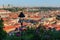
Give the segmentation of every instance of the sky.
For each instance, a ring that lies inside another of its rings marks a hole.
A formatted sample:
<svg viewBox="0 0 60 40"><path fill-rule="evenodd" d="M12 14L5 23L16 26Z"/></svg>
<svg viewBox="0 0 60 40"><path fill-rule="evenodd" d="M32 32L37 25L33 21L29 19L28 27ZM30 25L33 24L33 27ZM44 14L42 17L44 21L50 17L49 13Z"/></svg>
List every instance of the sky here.
<svg viewBox="0 0 60 40"><path fill-rule="evenodd" d="M0 0L0 6L4 5L2 4L7 5L9 4L15 6L28 7L36 7L34 6L38 7L42 7L40 6L45 7L60 7L60 0Z"/></svg>

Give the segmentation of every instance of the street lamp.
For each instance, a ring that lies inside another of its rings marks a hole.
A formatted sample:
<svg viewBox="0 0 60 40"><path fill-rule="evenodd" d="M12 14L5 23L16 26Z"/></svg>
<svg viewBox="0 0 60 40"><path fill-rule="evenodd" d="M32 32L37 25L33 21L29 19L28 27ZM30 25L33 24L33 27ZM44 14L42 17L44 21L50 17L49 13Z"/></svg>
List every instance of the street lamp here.
<svg viewBox="0 0 60 40"><path fill-rule="evenodd" d="M23 24L23 19L25 16L23 12L21 12L18 17L20 18L19 21L21 24L21 28Z"/></svg>
<svg viewBox="0 0 60 40"><path fill-rule="evenodd" d="M22 32L21 34L22 30L21 32L23 25L23 19L25 16L23 12L20 12L19 17L18 15L19 19L20 24L21 22L21 27L20 27L16 30L19 30L17 32L17 36L21 36L20 37L22 36ZM21 40L22 40L23 39L21 39Z"/></svg>
<svg viewBox="0 0 60 40"><path fill-rule="evenodd" d="M22 30L23 24L23 19L25 16L23 12L20 12L19 16L17 17L19 17L19 21L17 22L21 23L21 27L15 29L16 32L18 32Z"/></svg>
<svg viewBox="0 0 60 40"><path fill-rule="evenodd" d="M21 31L23 27L23 19L25 16L23 12L20 12L19 17L18 15L19 19L20 24L21 22L21 27L17 29L19 30L17 31Z"/></svg>

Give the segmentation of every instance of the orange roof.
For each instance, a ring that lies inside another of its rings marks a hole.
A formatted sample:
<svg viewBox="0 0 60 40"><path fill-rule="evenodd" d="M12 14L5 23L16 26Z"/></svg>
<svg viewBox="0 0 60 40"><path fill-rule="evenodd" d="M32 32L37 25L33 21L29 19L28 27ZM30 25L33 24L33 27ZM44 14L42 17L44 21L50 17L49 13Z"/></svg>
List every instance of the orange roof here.
<svg viewBox="0 0 60 40"><path fill-rule="evenodd" d="M2 29L7 30L8 30L12 28L14 28L14 26L6 26L6 27Z"/></svg>
<svg viewBox="0 0 60 40"><path fill-rule="evenodd" d="M36 18L40 18L40 16L33 16Z"/></svg>
<svg viewBox="0 0 60 40"><path fill-rule="evenodd" d="M8 12L6 11L10 12L7 10L0 10L0 12Z"/></svg>
<svg viewBox="0 0 60 40"><path fill-rule="evenodd" d="M6 10L0 10L0 12L6 12Z"/></svg>
<svg viewBox="0 0 60 40"><path fill-rule="evenodd" d="M29 16L32 18L40 18L40 16Z"/></svg>
<svg viewBox="0 0 60 40"><path fill-rule="evenodd" d="M6 18L1 18L4 20L9 20Z"/></svg>
<svg viewBox="0 0 60 40"><path fill-rule="evenodd" d="M27 25L29 23L23 22L23 26Z"/></svg>
<svg viewBox="0 0 60 40"><path fill-rule="evenodd" d="M55 30L60 30L60 25L53 24L49 24L48 25L44 25L47 29L47 27L50 28L48 27L52 28L55 27L57 29Z"/></svg>
<svg viewBox="0 0 60 40"><path fill-rule="evenodd" d="M56 25L56 28L59 28L60 26L60 25Z"/></svg>
<svg viewBox="0 0 60 40"><path fill-rule="evenodd" d="M19 28L20 26L18 23L17 25L11 26L6 26L2 29L5 30L6 32L13 31L9 29L13 29L14 31L15 28Z"/></svg>
<svg viewBox="0 0 60 40"><path fill-rule="evenodd" d="M18 18L18 14L11 13L10 15L9 13L9 18Z"/></svg>
<svg viewBox="0 0 60 40"><path fill-rule="evenodd" d="M56 29L56 30L60 30L60 27L59 27L57 28Z"/></svg>

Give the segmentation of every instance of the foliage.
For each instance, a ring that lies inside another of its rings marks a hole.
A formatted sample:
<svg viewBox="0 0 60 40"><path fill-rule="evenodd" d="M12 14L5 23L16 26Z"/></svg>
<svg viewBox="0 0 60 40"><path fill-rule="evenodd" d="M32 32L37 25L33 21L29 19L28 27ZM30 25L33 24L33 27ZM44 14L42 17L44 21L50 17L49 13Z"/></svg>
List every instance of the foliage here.
<svg viewBox="0 0 60 40"><path fill-rule="evenodd" d="M36 29L31 28L27 28L27 30L23 30L23 29L18 32L14 33L14 35L8 35L6 40L60 40L60 31L56 31L54 28L52 29L47 30L43 27L45 26L40 26Z"/></svg>
<svg viewBox="0 0 60 40"><path fill-rule="evenodd" d="M2 40L6 38L7 37L7 33L3 30L3 20L1 18L0 23L0 39Z"/></svg>

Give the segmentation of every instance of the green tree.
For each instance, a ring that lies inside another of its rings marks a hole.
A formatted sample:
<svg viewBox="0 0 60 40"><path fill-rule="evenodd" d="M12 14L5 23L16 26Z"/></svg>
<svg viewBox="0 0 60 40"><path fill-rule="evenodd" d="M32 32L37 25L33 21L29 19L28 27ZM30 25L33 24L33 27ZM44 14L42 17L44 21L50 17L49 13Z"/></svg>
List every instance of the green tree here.
<svg viewBox="0 0 60 40"><path fill-rule="evenodd" d="M0 39L3 40L8 36L5 34L7 34L3 29L3 20L1 18L0 23Z"/></svg>

